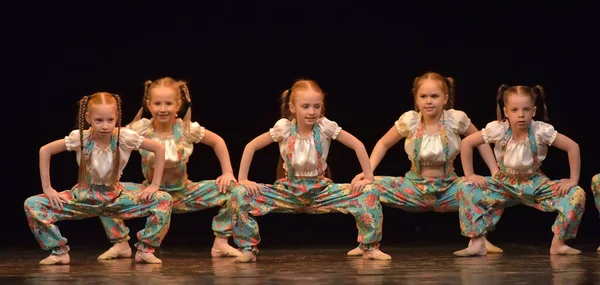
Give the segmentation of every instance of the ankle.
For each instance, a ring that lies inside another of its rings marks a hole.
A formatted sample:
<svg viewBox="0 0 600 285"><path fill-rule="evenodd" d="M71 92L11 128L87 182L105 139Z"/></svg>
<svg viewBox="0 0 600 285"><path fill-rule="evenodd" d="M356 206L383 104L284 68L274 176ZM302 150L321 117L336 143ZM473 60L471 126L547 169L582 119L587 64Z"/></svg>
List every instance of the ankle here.
<svg viewBox="0 0 600 285"><path fill-rule="evenodd" d="M213 244L214 247L222 247L228 245L228 238L224 237L215 236L215 238Z"/></svg>

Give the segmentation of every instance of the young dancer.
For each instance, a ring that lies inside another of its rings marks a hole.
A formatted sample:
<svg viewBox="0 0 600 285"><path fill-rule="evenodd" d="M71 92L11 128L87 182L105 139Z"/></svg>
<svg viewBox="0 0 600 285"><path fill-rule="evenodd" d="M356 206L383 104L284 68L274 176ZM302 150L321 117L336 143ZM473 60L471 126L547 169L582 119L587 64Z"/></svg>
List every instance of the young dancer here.
<svg viewBox="0 0 600 285"><path fill-rule="evenodd" d="M258 226L254 217L264 215L270 212L287 213L303 213L318 214L334 212L349 213L355 217L359 233L358 240L365 259L388 260L392 258L378 249L382 234L382 213L377 192L371 185L373 177L364 145L356 138L342 129L334 122L324 117L324 93L313 80L300 80L282 94L282 117L270 130L254 139L245 147L241 162L238 179L241 185L235 188L230 201L233 214L233 235L235 243L243 250L242 255L236 258L236 262L254 262L258 253L257 245L260 241ZM363 179L356 180L351 184L335 184L323 175L328 167L326 162L332 140L337 140L355 151L365 175ZM285 162L283 166L287 174L273 184L259 184L248 180L249 169L254 153L274 142L278 143L281 156Z"/></svg>
<svg viewBox="0 0 600 285"><path fill-rule="evenodd" d="M483 242L484 235L495 228L501 214L501 209L521 203L545 212L559 212L552 229L554 235L550 249L550 254L581 254L579 250L569 247L564 241L575 238L585 207L585 191L577 185L580 173L580 154L578 144L566 136L557 132L552 125L544 122L532 120L538 110L536 102L543 103L544 120L547 121L547 114L544 89L538 85L534 87L501 85L497 95L497 121L490 122L484 129L471 135L463 140L461 151L461 158L466 180L459 192L459 211L462 234L472 239L472 244L467 248L453 253L458 256L486 255L487 251ZM551 180L539 170L547 155L548 146L554 146L567 152L570 168L570 179ZM484 178L475 174L473 170L472 149L483 144L494 144L494 150L500 170L491 177ZM479 181L486 181L487 186L483 187Z"/></svg>
<svg viewBox="0 0 600 285"><path fill-rule="evenodd" d="M227 147L223 139L219 136L195 122L191 122L191 99L189 90L186 83L169 77L165 77L152 81L146 81L142 107L134 120L128 127L141 136L160 143L165 146L166 163L160 189L169 193L173 200L173 213L189 213L215 207L221 207L218 215L214 217L212 227L215 237L211 252L212 257L240 256L240 251L228 245L228 239L231 235L231 214L228 210L226 203L230 195L228 189L231 183L236 181L233 172ZM193 182L188 179L187 163L196 143L202 143L213 148L221 166L222 175L213 180L206 180L198 182ZM97 258L103 260L131 256L131 250L128 242L129 238L129 230L121 220L101 217L107 236L114 245ZM139 150L142 157L142 169L145 180L142 184L130 183L123 183L128 190L141 190L150 185L154 175L153 165L155 158L154 154L144 150ZM178 114L184 102L188 109L183 119L178 119ZM141 118L145 106L151 112L152 119Z"/></svg>
<svg viewBox="0 0 600 285"><path fill-rule="evenodd" d="M398 208L412 212L424 212L428 211L443 212L458 212L457 192L460 179L454 171L454 161L460 150L461 137L477 132L477 129L464 112L453 109L455 95L454 80L434 72L428 72L414 79L412 92L415 102L415 111L409 111L402 114L392 127L377 143L370 156L370 164L375 170L390 147L395 145L405 137L404 148L413 167L403 177L379 176L375 177L374 185L380 192L380 201L383 205ZM478 149L492 174L498 170L491 148L487 145L482 145ZM489 252L501 253L503 251L486 241L486 246ZM349 256L360 255L362 250L357 248L348 252ZM364 173L357 175L355 179L362 179Z"/></svg>
<svg viewBox="0 0 600 285"><path fill-rule="evenodd" d="M146 228L138 232L137 252L135 258L136 262L157 263L163 262L152 254L168 232L172 202L169 193L157 192L162 177L164 164L164 147L159 143L143 138L133 131L120 128L121 116L121 101L119 95L101 92L81 98L79 108L79 129L73 131L66 137L44 145L40 150L40 175L44 194L29 197L25 202L24 209L32 232L43 249L52 251L50 255L39 263L49 265L70 263L69 248L66 238L62 237L55 222L63 220L71 220L102 216L126 219L147 216ZM149 186L142 191L136 192L125 189L119 181L120 176L129 159L131 152L139 148L152 152L159 158L154 161L154 178ZM76 152L79 168L78 184L69 190L58 192L52 187L50 179L50 162L51 156L68 150ZM90 125L91 129L85 129L86 123Z"/></svg>

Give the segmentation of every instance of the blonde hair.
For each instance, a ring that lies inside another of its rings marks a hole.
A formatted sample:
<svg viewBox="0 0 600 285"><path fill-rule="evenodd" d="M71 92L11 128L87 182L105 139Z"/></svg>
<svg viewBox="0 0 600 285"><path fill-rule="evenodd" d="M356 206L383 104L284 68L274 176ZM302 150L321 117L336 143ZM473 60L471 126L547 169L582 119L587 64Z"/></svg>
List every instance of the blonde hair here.
<svg viewBox="0 0 600 285"><path fill-rule="evenodd" d="M85 145L84 144L83 132L86 127L86 121L85 116L86 112L90 112L92 106L104 104L114 104L117 108L117 121L116 125L117 129L117 139L116 148L113 154L113 162L110 180L110 185L114 185L119 181L120 167L120 130L122 114L121 115L122 110L121 99L119 95L106 92L99 92L89 96L85 96L79 100L78 123L80 138L80 151L81 149L79 166L78 183L80 188L85 188L89 187L88 182L90 174L88 170L87 160L84 154Z"/></svg>
<svg viewBox="0 0 600 285"><path fill-rule="evenodd" d="M186 102L187 108L186 112L183 118L184 126L187 130L191 122L191 99L189 89L186 82L181 80L177 80L177 81L170 77L164 77L153 81L148 80L143 84L145 85L142 106L136 115L131 123L133 123L141 119L144 110L147 106L146 104L151 98L151 89L158 87L166 87L173 88L176 92L178 100L183 100Z"/></svg>
<svg viewBox="0 0 600 285"><path fill-rule="evenodd" d="M315 81L306 79L298 79L292 86L292 87L284 91L281 96L282 103L281 106L281 118L285 118L290 120L293 119L293 115L291 112L289 107L290 103L294 102L296 92L302 90L312 90L322 95L324 101L325 95L319 85ZM321 114L324 117L325 107L323 103Z"/></svg>
<svg viewBox="0 0 600 285"><path fill-rule="evenodd" d="M438 73L434 72L428 72L417 77L413 80L413 87L411 91L414 97L416 97L418 91L421 86L422 82L427 79L430 80L438 81L440 85L440 89L449 96L448 100L443 109L450 109L454 107L455 99L455 80L451 77L444 77ZM415 111L419 111L418 106L415 101Z"/></svg>

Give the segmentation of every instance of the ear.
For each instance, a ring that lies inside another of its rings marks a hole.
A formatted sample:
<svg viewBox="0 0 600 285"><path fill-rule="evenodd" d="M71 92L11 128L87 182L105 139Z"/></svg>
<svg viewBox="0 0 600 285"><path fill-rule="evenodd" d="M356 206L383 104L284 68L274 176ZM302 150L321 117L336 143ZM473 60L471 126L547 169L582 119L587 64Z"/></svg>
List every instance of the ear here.
<svg viewBox="0 0 600 285"><path fill-rule="evenodd" d="M295 108L294 104L289 104L289 108L291 113L294 114L295 114Z"/></svg>
<svg viewBox="0 0 600 285"><path fill-rule="evenodd" d="M89 112L86 112L85 115L86 122L91 125L91 121L90 114Z"/></svg>
<svg viewBox="0 0 600 285"><path fill-rule="evenodd" d="M447 104L449 99L449 95L447 94L445 94L444 97L444 105L446 105Z"/></svg>
<svg viewBox="0 0 600 285"><path fill-rule="evenodd" d="M179 110L180 110L180 109L182 105L182 101L180 98L178 101L177 99L176 105L176 109Z"/></svg>
<svg viewBox="0 0 600 285"><path fill-rule="evenodd" d="M508 116L507 115L507 111L506 107L503 107L503 109L504 117L507 118Z"/></svg>
<svg viewBox="0 0 600 285"><path fill-rule="evenodd" d="M147 99L145 101L146 106L145 106L148 110L150 106L150 101L151 100Z"/></svg>
<svg viewBox="0 0 600 285"><path fill-rule="evenodd" d="M534 106L533 110L533 114L532 117L535 117L536 116L537 106Z"/></svg>

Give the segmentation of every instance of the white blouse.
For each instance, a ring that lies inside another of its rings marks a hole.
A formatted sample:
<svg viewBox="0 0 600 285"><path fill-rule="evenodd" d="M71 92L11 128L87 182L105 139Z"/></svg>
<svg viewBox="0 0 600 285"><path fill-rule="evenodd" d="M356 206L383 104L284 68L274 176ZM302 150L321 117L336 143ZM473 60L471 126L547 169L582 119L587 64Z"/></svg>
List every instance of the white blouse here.
<svg viewBox="0 0 600 285"><path fill-rule="evenodd" d="M314 138L314 134L312 131L309 136L305 137L298 136L295 142L293 151L291 164L293 168L296 177L315 177L323 174L318 172L318 168L317 153ZM328 155L331 139L335 140L342 129L337 123L322 116L317 122L322 148L321 162L323 172L327 167L326 160ZM274 141L279 143L279 148L281 156L286 159L288 151L288 141L292 126L296 123L295 120L281 119L270 129L271 136ZM287 171L287 166L285 162L283 165Z"/></svg>
<svg viewBox="0 0 600 285"><path fill-rule="evenodd" d="M444 126L448 140L448 149L449 147L448 159L452 162L460 151L461 138L460 135L464 135L471 123L466 113L458 110L451 109L443 111ZM419 153L419 160L421 165L436 166L443 165L447 162L443 147L442 141L439 132L431 133L424 131L422 137L421 145ZM395 123L396 128L400 135L405 138L405 151L412 162L415 158L414 145L419 124L420 114L415 111L408 111L401 115Z"/></svg>
<svg viewBox="0 0 600 285"><path fill-rule="evenodd" d="M191 123L188 132L184 129L182 119L177 119L176 124L178 124L182 132L182 139L179 146L173 135L162 137L149 131L152 127L153 119L143 118L127 126L139 135L160 143L165 146L165 168L173 168L178 166L179 162L187 163L189 158L192 153L194 148L193 144L198 143L202 140L205 134L205 128L201 126L196 122ZM154 153L150 152L147 158L150 166L154 165ZM180 149L183 149L183 155L180 157Z"/></svg>
<svg viewBox="0 0 600 285"><path fill-rule="evenodd" d="M540 121L532 121L533 132L538 147L537 164L533 159L529 138L523 141L516 141L511 137L506 146L506 150L504 156L504 164L509 174L531 174L537 172L543 161L547 157L548 146L552 145L558 133L551 124ZM502 141L510 125L508 121L494 121L487 124L481 132L486 143L491 143L495 144L494 151L497 162L501 160L502 152L502 147L498 142Z"/></svg>
<svg viewBox="0 0 600 285"><path fill-rule="evenodd" d="M105 148L100 148L94 144L91 156L90 170L91 182L93 184L110 186L110 178L113 162L113 152L110 145ZM135 132L125 128L121 128L120 133L120 154L119 173L121 174L129 159L132 151L138 149L141 145L144 138L140 136ZM81 143L79 130L73 130L69 135L65 137L65 143L68 151L76 151L77 161L79 165L81 154ZM83 133L84 143L91 133L89 130L84 130Z"/></svg>

